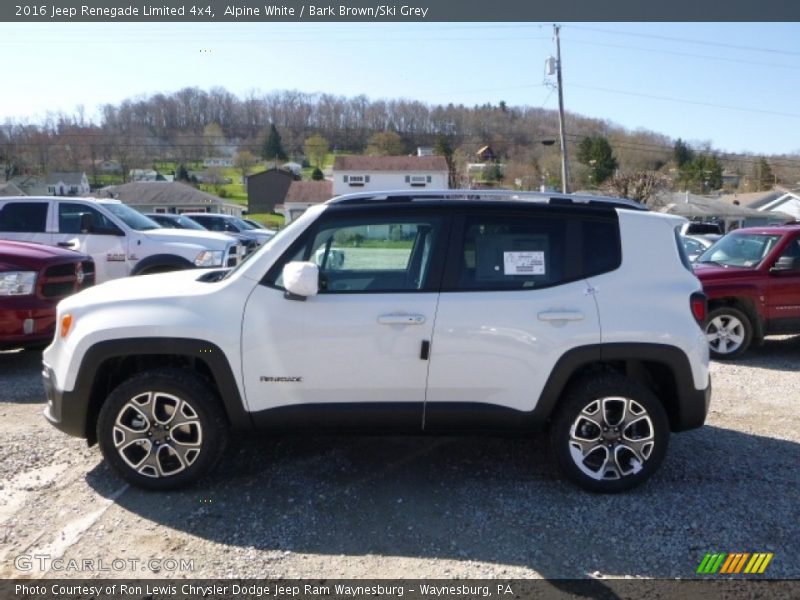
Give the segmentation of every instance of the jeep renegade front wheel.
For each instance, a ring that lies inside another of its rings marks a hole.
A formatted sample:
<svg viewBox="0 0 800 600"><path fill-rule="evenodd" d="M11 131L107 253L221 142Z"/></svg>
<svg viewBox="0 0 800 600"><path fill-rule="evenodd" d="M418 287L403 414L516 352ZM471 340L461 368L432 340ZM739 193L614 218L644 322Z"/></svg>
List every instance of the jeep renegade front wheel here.
<svg viewBox="0 0 800 600"><path fill-rule="evenodd" d="M651 391L635 381L620 375L608 374L582 380L570 386L562 400L551 427L551 441L558 464L567 478L586 490L603 493L624 491L642 483L656 471L665 456L668 444L669 428L666 413L660 401Z"/></svg>
<svg viewBox="0 0 800 600"><path fill-rule="evenodd" d="M97 434L101 450L106 460L124 479L142 488L157 490L175 489L192 483L206 474L216 465L224 450L227 439L227 422L219 401L208 389L206 383L195 374L177 369L163 369L137 374L114 389L101 408L97 424Z"/></svg>

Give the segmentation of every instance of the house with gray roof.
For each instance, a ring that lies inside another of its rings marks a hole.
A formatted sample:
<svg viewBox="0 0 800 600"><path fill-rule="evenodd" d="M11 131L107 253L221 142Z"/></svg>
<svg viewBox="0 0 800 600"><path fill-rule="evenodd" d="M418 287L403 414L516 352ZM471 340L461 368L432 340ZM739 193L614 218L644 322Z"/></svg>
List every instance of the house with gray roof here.
<svg viewBox="0 0 800 600"><path fill-rule="evenodd" d="M85 196L89 194L91 189L85 172L79 172L52 172L46 177L45 181L47 188L47 195L60 196Z"/></svg>
<svg viewBox="0 0 800 600"><path fill-rule="evenodd" d="M22 196L26 195L23 191L12 182L7 182L9 183L0 184L0 196Z"/></svg>
<svg viewBox="0 0 800 600"><path fill-rule="evenodd" d="M204 212L225 214L241 216L244 210L242 206L224 201L223 199L180 182L134 182L118 185L109 186L96 191L93 196L100 198L115 198L132 207L142 212L166 213L179 214L185 212Z"/></svg>
<svg viewBox="0 0 800 600"><path fill-rule="evenodd" d="M722 225L724 232L741 227L766 225L784 222L790 217L786 214L775 212L764 212L750 207L724 202L717 198L692 194L688 192L677 192L661 191L647 204L651 209L661 212L683 216L693 221L718 223Z"/></svg>
<svg viewBox="0 0 800 600"><path fill-rule="evenodd" d="M13 183L20 191L21 189L23 195L34 196L43 196L48 195L48 188L44 177L37 175L20 175L10 179L8 183Z"/></svg>

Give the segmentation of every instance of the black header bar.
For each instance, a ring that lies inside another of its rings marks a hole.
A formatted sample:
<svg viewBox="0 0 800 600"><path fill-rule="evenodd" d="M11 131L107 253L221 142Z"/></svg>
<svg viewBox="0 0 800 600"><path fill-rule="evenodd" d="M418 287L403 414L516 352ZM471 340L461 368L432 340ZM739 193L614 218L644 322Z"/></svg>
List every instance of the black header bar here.
<svg viewBox="0 0 800 600"><path fill-rule="evenodd" d="M580 21L627 22L656 21L689 22L743 22L800 21L800 2L789 0L729 0L722 4L714 0L604 0L498 0L494 2L483 0L403 0L384 4L362 0L341 0L310 2L303 0L287 0L275 3L257 0L154 0L149 2L110 0L63 0L27 2L22 0L0 3L0 21L11 22L327 22L572 22Z"/></svg>

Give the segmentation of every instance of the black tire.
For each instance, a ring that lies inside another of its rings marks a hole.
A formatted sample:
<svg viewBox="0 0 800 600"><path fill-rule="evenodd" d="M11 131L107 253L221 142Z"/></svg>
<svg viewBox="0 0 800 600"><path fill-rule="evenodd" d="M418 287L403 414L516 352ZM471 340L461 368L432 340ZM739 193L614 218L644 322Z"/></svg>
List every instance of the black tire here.
<svg viewBox="0 0 800 600"><path fill-rule="evenodd" d="M750 319L747 314L740 310L729 306L721 306L710 311L706 323L706 334L709 341L709 349L712 358L725 360L737 358L745 352L751 344L753 335L753 327Z"/></svg>
<svg viewBox="0 0 800 600"><path fill-rule="evenodd" d="M551 445L561 471L570 480L585 490L601 493L614 493L624 491L640 485L656 471L665 457L669 440L669 423L663 404L650 390L632 379L612 373L579 380L567 389L558 407L550 428Z"/></svg>
<svg viewBox="0 0 800 600"><path fill-rule="evenodd" d="M195 482L210 472L220 460L228 440L228 423L219 399L209 390L207 382L194 373L178 369L159 369L136 374L113 390L101 408L97 424L97 438L105 460L123 478L136 486L151 490L169 490L184 487ZM170 425L178 423L176 419L182 419L177 430Z"/></svg>

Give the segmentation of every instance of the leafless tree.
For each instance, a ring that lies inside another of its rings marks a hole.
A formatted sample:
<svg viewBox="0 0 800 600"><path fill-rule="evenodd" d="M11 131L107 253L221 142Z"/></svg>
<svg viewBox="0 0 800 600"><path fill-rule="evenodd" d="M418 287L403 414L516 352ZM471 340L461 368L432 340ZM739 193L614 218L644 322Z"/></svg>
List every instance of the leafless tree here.
<svg viewBox="0 0 800 600"><path fill-rule="evenodd" d="M607 194L623 198L627 198L646 205L659 190L666 188L669 184L668 178L662 174L651 171L635 171L631 172L618 172L605 182L603 190Z"/></svg>

